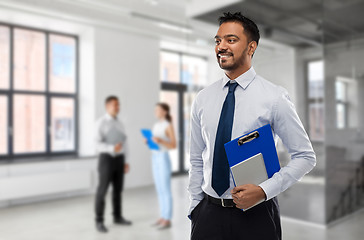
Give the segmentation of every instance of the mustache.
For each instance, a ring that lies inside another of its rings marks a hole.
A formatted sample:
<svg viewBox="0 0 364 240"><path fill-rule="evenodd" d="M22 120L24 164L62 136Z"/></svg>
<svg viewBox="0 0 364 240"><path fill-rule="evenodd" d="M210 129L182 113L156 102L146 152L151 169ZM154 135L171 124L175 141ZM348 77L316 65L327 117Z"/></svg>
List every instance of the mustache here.
<svg viewBox="0 0 364 240"><path fill-rule="evenodd" d="M219 51L216 56L219 57L220 54L229 54L227 55L233 56L233 53L232 52L224 51Z"/></svg>

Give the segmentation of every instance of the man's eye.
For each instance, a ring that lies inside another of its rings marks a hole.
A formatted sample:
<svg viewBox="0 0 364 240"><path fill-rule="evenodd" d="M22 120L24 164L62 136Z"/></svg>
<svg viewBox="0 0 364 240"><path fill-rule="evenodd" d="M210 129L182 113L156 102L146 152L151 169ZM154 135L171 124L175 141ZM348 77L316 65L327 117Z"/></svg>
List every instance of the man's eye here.
<svg viewBox="0 0 364 240"><path fill-rule="evenodd" d="M215 44L217 45L220 44L220 40L215 40Z"/></svg>
<svg viewBox="0 0 364 240"><path fill-rule="evenodd" d="M233 43L237 40L233 39L229 39L228 41L229 43Z"/></svg>

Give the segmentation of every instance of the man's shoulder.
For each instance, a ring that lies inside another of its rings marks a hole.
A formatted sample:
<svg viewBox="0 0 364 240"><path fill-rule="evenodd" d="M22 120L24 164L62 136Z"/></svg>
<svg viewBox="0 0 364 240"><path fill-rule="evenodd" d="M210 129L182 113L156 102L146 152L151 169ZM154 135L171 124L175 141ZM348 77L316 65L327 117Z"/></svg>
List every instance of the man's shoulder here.
<svg viewBox="0 0 364 240"><path fill-rule="evenodd" d="M196 98L197 99L211 98L211 94L215 94L217 89L218 89L220 85L221 87L221 83L222 79L221 77L220 79L216 81L205 87L197 93Z"/></svg>
<svg viewBox="0 0 364 240"><path fill-rule="evenodd" d="M272 82L259 75L256 75L256 79L255 80L260 89L264 94L266 96L270 96L274 98L281 96L283 95L281 94L287 94L287 90L283 87Z"/></svg>
<svg viewBox="0 0 364 240"><path fill-rule="evenodd" d="M96 124L99 126L106 122L107 120L107 119L106 115L104 115L100 116L96 121Z"/></svg>

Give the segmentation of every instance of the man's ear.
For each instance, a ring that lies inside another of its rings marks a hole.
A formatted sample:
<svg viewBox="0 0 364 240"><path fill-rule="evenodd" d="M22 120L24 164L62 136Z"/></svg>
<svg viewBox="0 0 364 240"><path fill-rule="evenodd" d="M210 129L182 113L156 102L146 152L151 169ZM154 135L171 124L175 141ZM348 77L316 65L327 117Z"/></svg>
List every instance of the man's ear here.
<svg viewBox="0 0 364 240"><path fill-rule="evenodd" d="M256 41L252 41L249 43L248 50L248 55L250 55L252 57L254 54L257 47L257 43Z"/></svg>

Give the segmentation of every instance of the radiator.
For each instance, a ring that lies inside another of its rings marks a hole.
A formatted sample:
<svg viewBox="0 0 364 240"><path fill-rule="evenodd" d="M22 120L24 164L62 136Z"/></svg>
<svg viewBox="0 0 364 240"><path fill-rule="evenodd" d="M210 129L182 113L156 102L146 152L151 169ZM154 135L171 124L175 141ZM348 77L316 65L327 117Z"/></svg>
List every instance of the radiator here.
<svg viewBox="0 0 364 240"><path fill-rule="evenodd" d="M76 170L74 171L63 171L52 173L32 175L20 176L9 177L5 178L0 178L0 200L8 200L19 199L29 197L41 196L42 195L59 193L72 191L79 190L86 190L92 188L92 172L89 170Z"/></svg>

